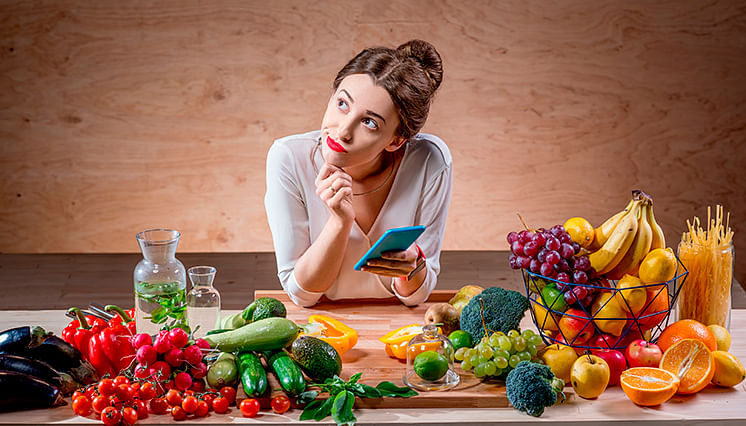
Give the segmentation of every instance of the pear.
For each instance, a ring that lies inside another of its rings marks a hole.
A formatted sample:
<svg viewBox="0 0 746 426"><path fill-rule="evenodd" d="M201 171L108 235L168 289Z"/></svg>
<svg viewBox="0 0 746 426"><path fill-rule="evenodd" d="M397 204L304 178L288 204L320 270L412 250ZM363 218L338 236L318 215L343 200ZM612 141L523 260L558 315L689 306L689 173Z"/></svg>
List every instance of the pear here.
<svg viewBox="0 0 746 426"><path fill-rule="evenodd" d="M425 324L442 324L441 326L442 333L447 336L453 331L458 330L460 325L460 315L456 309L451 305L447 303L437 303L430 306L426 312L424 318Z"/></svg>
<svg viewBox="0 0 746 426"><path fill-rule="evenodd" d="M456 295L447 302L455 308L459 315L468 302L475 296L481 293L485 289L477 285L467 285L460 288Z"/></svg>

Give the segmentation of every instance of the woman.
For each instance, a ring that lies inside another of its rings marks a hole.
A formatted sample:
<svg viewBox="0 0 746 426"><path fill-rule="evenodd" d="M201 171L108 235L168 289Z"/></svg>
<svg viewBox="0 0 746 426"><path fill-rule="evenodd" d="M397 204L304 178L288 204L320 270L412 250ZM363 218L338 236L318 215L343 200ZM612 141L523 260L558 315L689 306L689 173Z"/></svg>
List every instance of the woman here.
<svg viewBox="0 0 746 426"><path fill-rule="evenodd" d="M414 39L396 48L373 48L362 51L338 72L320 130L279 139L270 148L267 159L267 188L265 206L273 238L280 281L293 302L301 306L313 306L323 294L332 300L355 298L385 298L395 296L407 305L415 305L425 301L435 286L440 267L439 258L452 186L452 163L450 153L444 142L435 136L418 133L426 121L432 98L442 79L441 59L434 47L426 42ZM355 271L353 265L387 229L421 224L428 226L415 245L406 250L385 253L383 258L369 261L362 271Z"/></svg>

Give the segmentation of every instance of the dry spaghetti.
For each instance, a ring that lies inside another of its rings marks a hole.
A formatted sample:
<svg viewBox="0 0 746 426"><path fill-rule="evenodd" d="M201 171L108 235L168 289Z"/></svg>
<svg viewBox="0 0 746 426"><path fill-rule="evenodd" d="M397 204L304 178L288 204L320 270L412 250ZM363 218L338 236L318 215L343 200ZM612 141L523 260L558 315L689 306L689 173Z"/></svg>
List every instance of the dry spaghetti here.
<svg viewBox="0 0 746 426"><path fill-rule="evenodd" d="M708 206L707 229L701 228L699 217L694 217L691 223L687 220L688 232L684 232L679 247L679 258L689 272L678 298L678 319L694 319L707 325L716 324L726 327L731 304L731 288L733 273L733 247L732 243L733 233L729 225L729 212L724 223L723 206L717 205L715 219L711 218L711 210Z"/></svg>

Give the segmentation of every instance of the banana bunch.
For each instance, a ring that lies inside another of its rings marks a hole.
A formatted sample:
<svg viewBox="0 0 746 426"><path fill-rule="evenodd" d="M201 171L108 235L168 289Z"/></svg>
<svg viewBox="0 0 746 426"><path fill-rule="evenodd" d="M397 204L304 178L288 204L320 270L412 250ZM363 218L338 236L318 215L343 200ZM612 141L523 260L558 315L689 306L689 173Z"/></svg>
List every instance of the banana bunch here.
<svg viewBox="0 0 746 426"><path fill-rule="evenodd" d="M641 262L650 251L657 248L665 248L665 238L662 230L655 220L653 212L652 199L644 192L636 190L633 194L633 198L624 209L608 219L594 231L594 240L588 256L592 266L597 272L611 279L619 279L626 274L636 275Z"/></svg>

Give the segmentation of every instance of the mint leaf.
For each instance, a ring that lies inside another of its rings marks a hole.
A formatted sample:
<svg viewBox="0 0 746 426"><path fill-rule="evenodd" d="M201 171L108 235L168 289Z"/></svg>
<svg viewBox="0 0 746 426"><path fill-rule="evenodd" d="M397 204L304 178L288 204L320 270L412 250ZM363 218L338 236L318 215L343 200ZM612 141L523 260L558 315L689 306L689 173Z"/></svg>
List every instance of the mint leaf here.
<svg viewBox="0 0 746 426"><path fill-rule="evenodd" d="M419 394L416 391L408 387L399 387L389 381L380 382L376 387L381 393L385 397L409 397L414 396Z"/></svg>
<svg viewBox="0 0 746 426"><path fill-rule="evenodd" d="M331 410L332 418L338 426L341 425L354 425L357 420L352 411L355 399L355 395L345 389L335 397Z"/></svg>

